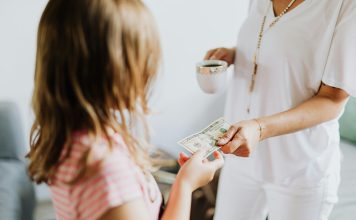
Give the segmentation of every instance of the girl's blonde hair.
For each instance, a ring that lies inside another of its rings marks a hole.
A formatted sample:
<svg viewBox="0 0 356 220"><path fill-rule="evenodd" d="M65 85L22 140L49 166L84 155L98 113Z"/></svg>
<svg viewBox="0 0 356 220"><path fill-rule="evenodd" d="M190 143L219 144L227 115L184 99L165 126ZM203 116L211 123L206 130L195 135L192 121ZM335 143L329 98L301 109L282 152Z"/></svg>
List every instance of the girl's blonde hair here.
<svg viewBox="0 0 356 220"><path fill-rule="evenodd" d="M71 148L73 131L84 130L93 137L103 136L109 138L108 128L121 134L129 149L131 155L135 162L143 168L148 164L147 152L138 139L132 136L130 130L131 122L138 119L142 121L142 116L148 113L147 95L150 83L156 75L160 61L161 53L159 39L152 15L140 0L50 0L45 9L40 21L38 33L35 75L35 85L32 102L35 118L32 128L30 141L31 149L28 155L30 161L29 172L32 179L38 183L49 181L54 172L55 168L62 160L61 154L64 148ZM84 165L88 158L83 158Z"/></svg>

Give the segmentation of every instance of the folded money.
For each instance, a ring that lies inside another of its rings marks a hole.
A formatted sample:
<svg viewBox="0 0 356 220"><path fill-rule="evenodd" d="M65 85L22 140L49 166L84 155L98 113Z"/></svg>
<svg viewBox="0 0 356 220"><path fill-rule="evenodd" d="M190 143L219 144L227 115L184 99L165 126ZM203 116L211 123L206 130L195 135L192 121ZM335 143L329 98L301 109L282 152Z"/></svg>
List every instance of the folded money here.
<svg viewBox="0 0 356 220"><path fill-rule="evenodd" d="M194 153L200 149L208 149L207 154L206 152L205 158L209 156L214 152L218 150L219 148L216 144L219 138L225 134L230 127L230 126L223 118L219 118L213 122L205 128L199 132L191 135L177 142L180 145L188 151L193 154Z"/></svg>

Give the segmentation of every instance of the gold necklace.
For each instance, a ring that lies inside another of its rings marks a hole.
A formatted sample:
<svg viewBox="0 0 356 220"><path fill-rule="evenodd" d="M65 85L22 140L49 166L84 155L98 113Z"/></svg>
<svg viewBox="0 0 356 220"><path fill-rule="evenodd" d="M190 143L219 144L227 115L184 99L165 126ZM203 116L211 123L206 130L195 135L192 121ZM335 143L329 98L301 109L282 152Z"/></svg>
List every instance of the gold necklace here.
<svg viewBox="0 0 356 220"><path fill-rule="evenodd" d="M262 41L264 34L278 22L285 14L296 1L297 0L291 0L287 7L272 21L266 30L265 29L265 24L266 22L269 9L273 6L273 0L270 0L270 4L268 6L265 14L262 20L262 21L258 38L256 50L253 57L253 71L250 84L249 91L251 93L253 92L255 84L255 82L258 70L258 57L260 50ZM247 109L247 113L250 113L251 100L251 96L250 99Z"/></svg>

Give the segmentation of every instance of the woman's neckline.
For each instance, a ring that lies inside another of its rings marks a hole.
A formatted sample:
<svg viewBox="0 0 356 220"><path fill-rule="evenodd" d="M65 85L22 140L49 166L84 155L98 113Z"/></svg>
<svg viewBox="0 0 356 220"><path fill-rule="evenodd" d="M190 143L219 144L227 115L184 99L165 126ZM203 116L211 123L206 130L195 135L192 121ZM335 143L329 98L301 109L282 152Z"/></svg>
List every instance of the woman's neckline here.
<svg viewBox="0 0 356 220"><path fill-rule="evenodd" d="M288 19L286 18L291 17L301 12L309 6L313 0L304 0L304 1L299 4L299 5L287 12L285 14L282 19L283 20ZM268 12L268 16L273 18L274 19L278 17L279 16L275 14L273 4L273 2L271 8L270 6ZM267 8L270 3L268 3L272 0L267 0L266 2Z"/></svg>

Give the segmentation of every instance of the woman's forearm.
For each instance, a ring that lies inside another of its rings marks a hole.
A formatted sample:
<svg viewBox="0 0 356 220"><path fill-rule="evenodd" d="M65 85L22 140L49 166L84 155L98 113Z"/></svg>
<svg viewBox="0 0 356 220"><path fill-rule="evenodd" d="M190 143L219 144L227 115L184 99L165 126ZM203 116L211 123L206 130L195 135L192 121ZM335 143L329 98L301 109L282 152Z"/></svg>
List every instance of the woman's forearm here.
<svg viewBox="0 0 356 220"><path fill-rule="evenodd" d="M261 128L261 140L272 137L295 132L305 129L336 118L342 110L348 98L347 94L341 90L323 85L319 93L315 96L294 108L287 111L283 112L270 116L260 118L257 120L260 124Z"/></svg>
<svg viewBox="0 0 356 220"><path fill-rule="evenodd" d="M177 179L173 185L171 191L167 206L162 218L162 220L189 220L190 216L191 204L192 195L192 191L188 185L178 179L180 178L178 176Z"/></svg>

